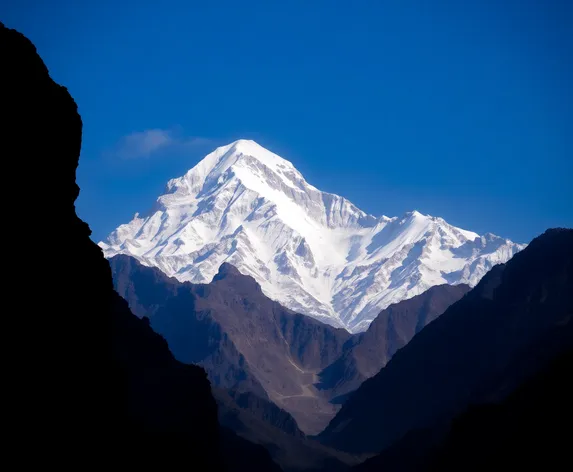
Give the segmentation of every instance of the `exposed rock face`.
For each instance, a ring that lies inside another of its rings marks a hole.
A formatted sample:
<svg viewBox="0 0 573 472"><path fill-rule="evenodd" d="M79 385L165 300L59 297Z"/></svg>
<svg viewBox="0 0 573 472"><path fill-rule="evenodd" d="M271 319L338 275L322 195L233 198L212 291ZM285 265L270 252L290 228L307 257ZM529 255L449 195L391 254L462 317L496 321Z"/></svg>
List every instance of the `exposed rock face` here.
<svg viewBox="0 0 573 472"><path fill-rule="evenodd" d="M325 443L348 451L363 452L384 450L409 432L430 427L437 422L447 422L460 413L470 404L487 397L493 390L488 386L499 382L504 388L493 389L501 399L529 376L540 370L549 359L573 345L573 229L556 229L546 231L506 264L494 267L473 290L420 332L374 377L366 381L349 399L321 436Z"/></svg>
<svg viewBox="0 0 573 472"><path fill-rule="evenodd" d="M30 41L21 34L0 24L1 113L7 126L2 155L9 170L2 188L8 220L19 230L17 243L27 250L8 255L8 263L14 275L6 292L17 308L4 327L14 343L15 354L4 383L5 400L18 412L13 431L25 431L26 447L33 453L42 448L44 465L81 468L77 461L89 461L91 466L108 466L110 461L127 460L131 466L156 465L168 470L201 468L212 471L225 470L221 460L216 406L204 369L176 361L163 338L154 332L148 324L131 313L126 302L114 291L109 265L98 246L89 239L90 228L76 216L74 204L79 192L75 179L82 138L82 122L75 103L66 89L52 81L44 64ZM31 281L29 269L37 266L41 277ZM67 251L53 252L64 237ZM244 448L245 440L234 441Z"/></svg>
<svg viewBox="0 0 573 472"><path fill-rule="evenodd" d="M401 301L383 310L371 324L366 332L354 336L346 342L342 356L328 367L320 374L321 388L329 389L336 402L341 401L351 392L355 390L367 379L378 373L398 350L404 346L426 325L443 313L447 308L465 295L470 289L469 285L460 284L454 286L445 284L432 287L425 292L410 299Z"/></svg>
<svg viewBox="0 0 573 472"><path fill-rule="evenodd" d="M241 392L252 392L258 397L270 399L293 415L302 429L309 434L318 433L335 414L342 396L357 388L367 378L376 374L398 348L406 344L420 328L442 313L452 303L460 298L469 288L464 285L434 287L422 295L403 301L384 310L365 334L353 335L286 309L266 297L253 279L240 273L231 265L225 264L210 284L181 283L154 268L142 266L136 259L121 255L110 259L116 288L129 302L137 316L150 316L152 327L165 336L178 360L203 365L216 386Z"/></svg>
<svg viewBox="0 0 573 472"><path fill-rule="evenodd" d="M122 294L139 317L148 316L154 329L166 337L170 347L177 359L202 365L207 371L212 382L217 386L239 392L250 392L264 399L269 399L295 417L300 428L307 433L317 433L324 428L338 408L329 403L329 394L316 388L317 374L341 355L343 345L351 336L346 330L334 328L306 316L294 313L266 297L252 277L240 274L236 268L224 263L212 282L206 285L183 283L166 276L158 269L143 266L134 258L121 255L112 258L110 262L117 290Z"/></svg>

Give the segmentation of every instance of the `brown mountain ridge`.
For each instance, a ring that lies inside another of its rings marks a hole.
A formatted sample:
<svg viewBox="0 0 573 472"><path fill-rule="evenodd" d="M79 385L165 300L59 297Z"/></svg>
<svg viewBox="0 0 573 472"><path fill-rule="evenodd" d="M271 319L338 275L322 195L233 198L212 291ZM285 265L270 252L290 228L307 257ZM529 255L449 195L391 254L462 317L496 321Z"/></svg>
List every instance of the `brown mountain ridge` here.
<svg viewBox="0 0 573 472"><path fill-rule="evenodd" d="M137 315L149 317L152 327L166 338L176 359L204 366L213 384L219 387L239 392L251 392L262 398L268 399L291 414L300 428L306 433L316 433L323 429L339 407L331 404L328 392L319 390L315 385L318 381L318 373L337 359L341 355L344 344L351 336L346 330L335 328L289 310L265 296L252 277L242 275L231 265L225 263L210 284L181 283L166 276L157 269L144 266L129 256L115 256L110 260L116 288Z"/></svg>
<svg viewBox="0 0 573 472"><path fill-rule="evenodd" d="M223 264L219 272L209 284L182 283L166 276L157 269L144 266L130 256L116 256L110 259L115 286L138 316L149 316L152 326L166 338L176 358L182 361L201 364L206 370L215 386L239 392L250 392L263 399L268 399L291 414L305 434L316 434L322 430L338 410L341 396L357 388L363 380L377 373L394 353L426 324L437 317L452 303L461 298L468 289L466 285L434 287L424 294L388 307L372 324L367 332L353 335L287 309L265 296L252 277L242 275L233 265Z"/></svg>

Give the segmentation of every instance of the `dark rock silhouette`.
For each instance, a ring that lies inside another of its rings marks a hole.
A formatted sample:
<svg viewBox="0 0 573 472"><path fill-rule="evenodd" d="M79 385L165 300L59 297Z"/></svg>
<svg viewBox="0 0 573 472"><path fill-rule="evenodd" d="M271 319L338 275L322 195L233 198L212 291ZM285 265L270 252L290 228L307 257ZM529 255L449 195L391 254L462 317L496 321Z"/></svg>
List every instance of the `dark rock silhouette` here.
<svg viewBox="0 0 573 472"><path fill-rule="evenodd" d="M348 394L356 389L367 379L377 374L391 358L397 350L404 346L426 325L442 314L447 308L465 295L470 289L469 285L461 284L453 286L445 284L432 287L425 292L419 295L392 305L381 312L371 324L366 332L354 336L346 342L341 357L320 373L321 387L330 390L332 396L338 399L343 403Z"/></svg>
<svg viewBox="0 0 573 472"><path fill-rule="evenodd" d="M281 472L282 468L272 460L268 451L262 446L248 441L236 434L232 429L222 427L222 439L221 456L227 472L243 472L247 471L266 472ZM206 471L211 470L206 467Z"/></svg>
<svg viewBox="0 0 573 472"><path fill-rule="evenodd" d="M460 413L470 404L483 397L493 384L502 382L504 389L497 389L498 398L509 393L528 377L543 367L543 363L573 345L572 313L573 307L573 229L555 229L546 231L506 264L495 266L472 291L419 333L374 377L368 380L354 393L321 436L325 443L348 451L372 452L385 450L409 432L430 427L438 421L447 422ZM533 362L521 362L520 359L537 360ZM533 349L536 355L528 354Z"/></svg>
<svg viewBox="0 0 573 472"><path fill-rule="evenodd" d="M331 449L310 438L305 437L289 414L269 401L257 397L251 393L245 393L229 392L222 389L214 388L213 392L219 406L219 417L221 425L230 429L251 442L263 446L268 450L270 455L282 468L286 472L302 472L325 471L334 472L348 470L350 466L359 463L361 459Z"/></svg>
<svg viewBox="0 0 573 472"><path fill-rule="evenodd" d="M521 470L528 469L551 470L569 470L571 466L569 436L567 432L571 428L573 386L570 381L570 376L573 371L573 350L569 349L552 360L536 374L530 377L500 402L477 403L472 405L445 428L441 425L430 429L414 431L379 455L353 468L357 472L432 472L500 470ZM505 386L497 385L504 391Z"/></svg>
<svg viewBox="0 0 573 472"><path fill-rule="evenodd" d="M165 275L156 268L145 267L132 257L121 255L110 259L116 289L128 302L135 314L141 317L148 316L152 327L166 338L175 357L182 361L196 363L204 367L215 386L241 393L250 392L263 399L269 399L294 417L300 429L312 433L319 432L334 415L337 407L329 403L329 392L322 392L314 386L319 382L317 374L341 355L343 345L351 336L346 330L334 328L306 316L294 313L266 297L252 277L242 275L233 265L223 264L212 282L208 284L182 283Z"/></svg>
<svg viewBox="0 0 573 472"><path fill-rule="evenodd" d="M536 468L547 470L567 470L571 468L572 462L569 452L571 420L573 416L573 407L571 403L573 392L570 376L573 371L573 349L562 354L540 373L525 382L505 400L499 404L476 405L455 420L451 431L446 440L428 459L427 471L457 471L510 470Z"/></svg>
<svg viewBox="0 0 573 472"><path fill-rule="evenodd" d="M274 428L278 429L287 435L297 438L304 438L305 434L299 429L293 417L287 412L268 400L257 396L251 392L236 392L215 387L212 388L213 394L219 406L218 413L221 424L228 426L235 431L240 431L243 425L236 428L230 426L236 417L243 412L248 412L249 418L258 423L264 423Z"/></svg>
<svg viewBox="0 0 573 472"><path fill-rule="evenodd" d="M267 454L247 453L250 443L223 430L223 449L219 447L220 432L217 420L217 410L204 369L176 361L163 338L154 332L148 324L131 313L126 302L114 291L109 265L96 244L91 241L89 226L77 217L74 204L79 192L75 179L82 138L82 122L75 103L66 89L53 81L32 43L24 36L0 23L1 113L8 128L4 128L3 156L6 167L2 188L8 220L18 231L16 244L25 250L9 254L7 262L14 276L5 293L15 305L14 316L3 326L13 342L13 354L5 383L5 400L16 413L13 429L9 420L4 424L14 433L21 431L32 456L41 452L43 464L77 468L83 463L108 467L110 462L127 461L132 468L139 465L158 466L165 470L225 470L221 450L234 455L233 462L245 466L242 470L273 470ZM59 249L65 239L65 250Z"/></svg>

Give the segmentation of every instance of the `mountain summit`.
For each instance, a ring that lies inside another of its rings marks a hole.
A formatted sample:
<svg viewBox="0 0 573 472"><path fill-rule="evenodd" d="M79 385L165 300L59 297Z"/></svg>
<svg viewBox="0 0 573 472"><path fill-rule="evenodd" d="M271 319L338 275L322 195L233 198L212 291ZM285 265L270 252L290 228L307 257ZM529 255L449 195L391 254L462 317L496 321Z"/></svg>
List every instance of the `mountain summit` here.
<svg viewBox="0 0 573 472"><path fill-rule="evenodd" d="M525 246L491 234L481 235L451 226L442 219L411 211L400 217L376 217L365 213L343 197L321 191L309 184L291 163L250 140L239 140L228 145L217 148L183 176L169 181L165 190L147 216L136 214L131 222L121 225L99 244L107 258L120 254L132 255L145 265L154 266L183 282L206 283L212 280L224 262L234 265L241 273L254 277L266 295L291 309L353 332L364 331L381 310L396 302L418 295L432 286L445 283L475 285L493 265L505 262Z"/></svg>

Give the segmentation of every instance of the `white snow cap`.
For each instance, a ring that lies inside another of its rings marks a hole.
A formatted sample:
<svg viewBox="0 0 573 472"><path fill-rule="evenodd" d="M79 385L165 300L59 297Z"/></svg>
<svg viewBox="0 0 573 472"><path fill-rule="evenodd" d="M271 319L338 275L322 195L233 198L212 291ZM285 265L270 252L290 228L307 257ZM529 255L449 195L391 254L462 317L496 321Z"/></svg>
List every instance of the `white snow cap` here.
<svg viewBox="0 0 573 472"><path fill-rule="evenodd" d="M493 265L504 262L526 246L489 234L483 236L451 226L442 219L412 211L394 218L369 216L343 197L323 192L309 184L290 162L250 140L242 139L214 150L183 176L169 181L166 190L150 213L143 216L137 213L132 221L119 227L100 245L108 258L118 254L127 254L180 280L201 283L210 282L223 262L233 264L241 273L255 277L266 295L291 309L353 332L364 331L380 311L391 304L419 294L434 285L466 283L474 286Z"/></svg>

